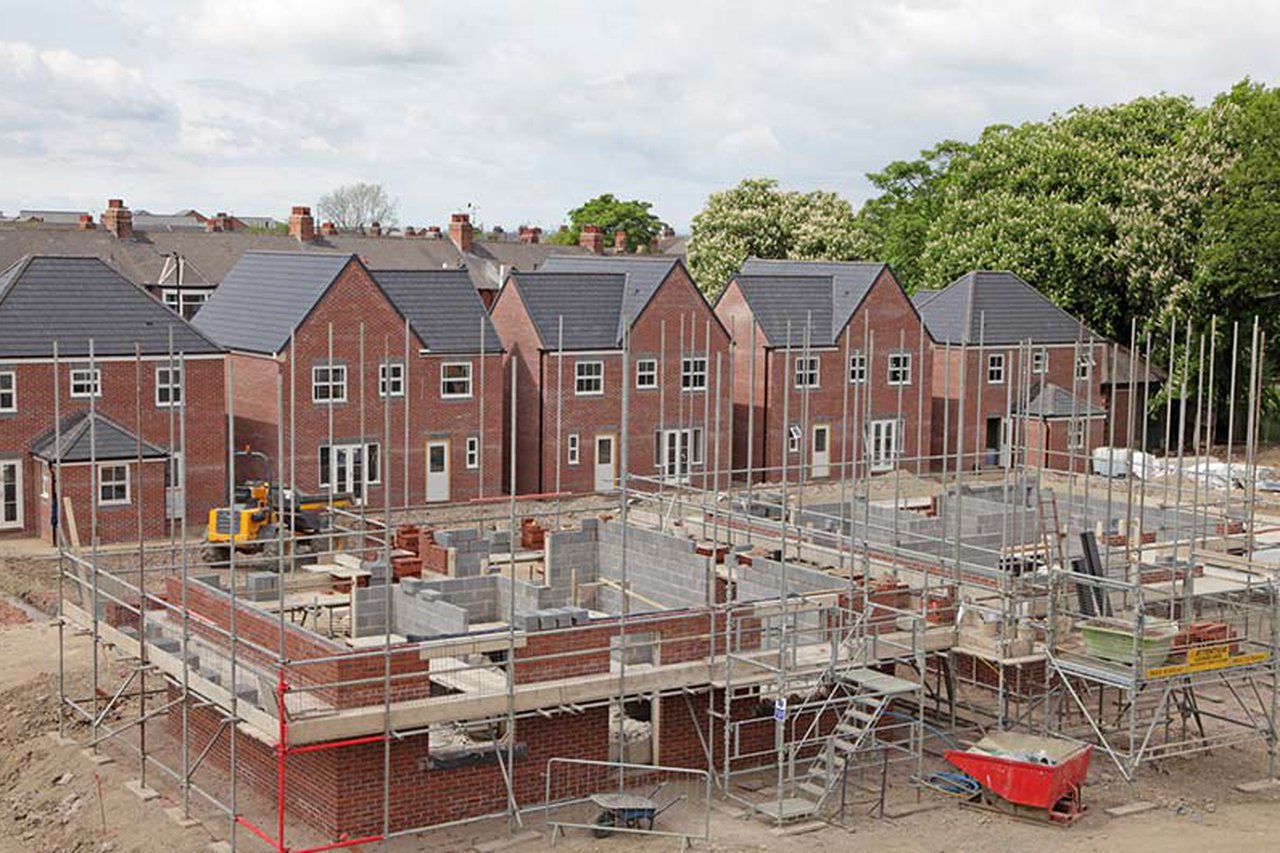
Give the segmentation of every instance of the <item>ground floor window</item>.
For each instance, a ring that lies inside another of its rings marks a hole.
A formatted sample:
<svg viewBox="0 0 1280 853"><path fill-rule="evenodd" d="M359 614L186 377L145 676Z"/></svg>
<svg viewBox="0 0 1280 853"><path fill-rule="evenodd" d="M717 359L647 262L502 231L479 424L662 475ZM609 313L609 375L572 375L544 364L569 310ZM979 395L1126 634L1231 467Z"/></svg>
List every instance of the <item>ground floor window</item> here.
<svg viewBox="0 0 1280 853"><path fill-rule="evenodd" d="M0 529L21 527L23 523L22 508L22 463L17 460L0 460Z"/></svg>
<svg viewBox="0 0 1280 853"><path fill-rule="evenodd" d="M130 481L128 465L108 463L98 466L98 502L100 506L124 505L130 503Z"/></svg>

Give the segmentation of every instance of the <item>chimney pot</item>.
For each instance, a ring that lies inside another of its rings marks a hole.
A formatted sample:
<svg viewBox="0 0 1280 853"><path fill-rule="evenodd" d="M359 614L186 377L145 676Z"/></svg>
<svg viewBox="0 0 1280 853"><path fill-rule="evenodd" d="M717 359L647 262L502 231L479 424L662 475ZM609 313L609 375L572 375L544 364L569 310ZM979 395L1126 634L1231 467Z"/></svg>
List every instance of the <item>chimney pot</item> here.
<svg viewBox="0 0 1280 853"><path fill-rule="evenodd" d="M627 232L623 230L618 230L614 232L614 248L616 253L624 253L627 249Z"/></svg>
<svg viewBox="0 0 1280 853"><path fill-rule="evenodd" d="M108 209L122 209L124 205L123 200L118 198L114 199L108 199Z"/></svg>

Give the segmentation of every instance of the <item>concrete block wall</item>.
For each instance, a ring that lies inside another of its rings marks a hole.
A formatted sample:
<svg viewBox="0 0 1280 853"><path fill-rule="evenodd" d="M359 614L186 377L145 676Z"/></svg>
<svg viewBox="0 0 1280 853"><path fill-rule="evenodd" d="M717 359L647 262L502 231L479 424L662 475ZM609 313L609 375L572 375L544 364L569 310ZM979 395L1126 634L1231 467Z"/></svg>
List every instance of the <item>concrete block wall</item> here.
<svg viewBox="0 0 1280 853"><path fill-rule="evenodd" d="M579 584L593 582L599 577L599 530L603 523L595 519L584 519L579 529L548 532L546 538L545 563L547 584L556 591L556 597L568 603L571 593L571 587L575 576Z"/></svg>
<svg viewBox="0 0 1280 853"><path fill-rule="evenodd" d="M386 585L373 586L352 588L351 634L354 638L386 634ZM393 587L393 596L400 587Z"/></svg>
<svg viewBox="0 0 1280 853"><path fill-rule="evenodd" d="M435 532L435 538L438 545L451 549L453 553L453 577L476 577L481 575L489 562L491 550L491 542L482 535L482 531L476 528L449 529Z"/></svg>
<svg viewBox="0 0 1280 853"><path fill-rule="evenodd" d="M627 532L627 580L632 590L666 609L672 609L704 605L707 601L708 557L696 554L694 540L632 526ZM621 581L622 547L622 522L607 522L599 525L599 576ZM601 592L601 601L607 601L621 609L621 592L604 588ZM631 604L632 613L653 610L653 606L633 597Z"/></svg>

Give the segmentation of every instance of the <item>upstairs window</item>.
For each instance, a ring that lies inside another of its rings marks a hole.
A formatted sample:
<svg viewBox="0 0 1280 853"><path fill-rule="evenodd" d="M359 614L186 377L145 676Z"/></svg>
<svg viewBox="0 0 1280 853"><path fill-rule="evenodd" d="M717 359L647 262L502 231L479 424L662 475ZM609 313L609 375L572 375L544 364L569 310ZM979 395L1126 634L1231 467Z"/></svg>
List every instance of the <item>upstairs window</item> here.
<svg viewBox="0 0 1280 853"><path fill-rule="evenodd" d="M70 371L70 397L77 398L101 397L101 371L98 367L91 369L74 369Z"/></svg>
<svg viewBox="0 0 1280 853"><path fill-rule="evenodd" d="M1003 384L1005 379L1005 355L1002 353L988 354L987 365L987 382L990 384Z"/></svg>
<svg viewBox="0 0 1280 853"><path fill-rule="evenodd" d="M816 355L808 357L800 357L795 360L794 375L796 389L819 388L819 377L820 359Z"/></svg>
<svg viewBox="0 0 1280 853"><path fill-rule="evenodd" d="M1031 369L1033 374L1046 374L1048 371L1048 351L1044 348L1033 350L1031 358Z"/></svg>
<svg viewBox="0 0 1280 853"><path fill-rule="evenodd" d="M705 390L707 383L707 359L703 357L682 358L682 373L681 386L684 391L696 392Z"/></svg>
<svg viewBox="0 0 1280 853"><path fill-rule="evenodd" d="M856 352L850 355L849 364L849 380L850 384L862 384L866 382L866 356L861 352Z"/></svg>
<svg viewBox="0 0 1280 853"><path fill-rule="evenodd" d="M579 396L593 396L602 395L604 391L603 372L603 361L580 361L575 364L575 394Z"/></svg>
<svg viewBox="0 0 1280 853"><path fill-rule="evenodd" d="M892 386L910 385L912 381L912 357L910 353L891 353L888 357L888 384Z"/></svg>
<svg viewBox="0 0 1280 853"><path fill-rule="evenodd" d="M657 359L646 358L637 360L636 367L635 387L638 389L653 389L657 388Z"/></svg>
<svg viewBox="0 0 1280 853"><path fill-rule="evenodd" d="M178 366L169 367L165 366L156 368L156 407L165 408L181 405L182 401L182 368Z"/></svg>
<svg viewBox="0 0 1280 853"><path fill-rule="evenodd" d="M379 366L379 396L383 398L392 397L403 397L405 393L405 365L400 361L383 362Z"/></svg>
<svg viewBox="0 0 1280 853"><path fill-rule="evenodd" d="M336 402L347 402L347 368L343 365L317 365L312 368L312 394L313 402L321 403Z"/></svg>
<svg viewBox="0 0 1280 853"><path fill-rule="evenodd" d="M17 393L16 372L12 371L0 372L0 413L13 413L17 411Z"/></svg>
<svg viewBox="0 0 1280 853"><path fill-rule="evenodd" d="M1076 379L1082 381L1089 381L1094 365L1094 359L1092 353L1084 353L1077 358L1076 367Z"/></svg>
<svg viewBox="0 0 1280 853"><path fill-rule="evenodd" d="M472 394L472 364L468 362L454 362L442 364L441 369L441 398L452 399L470 398Z"/></svg>

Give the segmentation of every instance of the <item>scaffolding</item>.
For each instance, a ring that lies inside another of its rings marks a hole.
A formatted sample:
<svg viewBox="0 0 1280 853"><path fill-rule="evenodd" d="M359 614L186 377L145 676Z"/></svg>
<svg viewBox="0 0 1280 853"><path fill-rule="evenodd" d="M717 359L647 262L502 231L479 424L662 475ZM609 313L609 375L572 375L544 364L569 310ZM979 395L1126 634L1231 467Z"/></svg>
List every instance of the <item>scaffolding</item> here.
<svg viewBox="0 0 1280 853"><path fill-rule="evenodd" d="M1274 772L1277 708L1276 567L1258 562L1257 419L1266 340L1254 328L1247 393L1238 394L1234 366L1245 358L1233 336L1227 478L1234 469L1237 397L1247 406L1242 496L1211 488L1209 471L1183 465L1183 447L1199 455L1211 427L1197 398L1192 441L1185 437L1189 373L1169 371L1166 392L1181 388L1181 423L1165 417L1166 455L1176 442L1178 462L1158 486L1134 474L1134 405L1122 454L1130 476L1099 481L1089 429L1056 463L1030 436L1034 347L1020 344L1006 387L1004 441L993 459L976 440L987 412L964 412L971 370L946 371L944 397L958 380L954 425L947 405L942 448L924 452L924 376L916 400L916 455L892 447L887 470L871 445L871 383L847 384L835 437L841 459L821 477L811 456L812 388L797 389L801 440L793 453L790 430L774 436L781 465L732 468L720 454L733 444L733 418L721 409L722 389L732 382L734 350L712 357L709 331L680 318L680 355L704 353L710 394L663 403L662 425L717 438L700 463L660 456L653 471L632 471L628 461L629 383L623 382L617 493L589 496L561 493L562 430L557 379L555 492L548 496L516 496L516 372L510 384L509 494L447 507L411 501L410 395L381 406L381 423L365 422L366 334L359 333L360 434L404 447L402 471L389 464L354 509L335 507L335 477L328 484L333 529L309 542L282 525L270 557L251 559L232 551L224 568L199 564L182 500L167 545L144 545L139 494L137 547L125 553L98 548L96 500L86 550L59 528L59 726L78 720L92 751L112 740L135 751L143 788L157 771L177 788L184 817L196 804L222 815L232 848L248 836L278 852L340 849L495 816L516 827L552 800L578 799L589 786L627 788L660 773L637 773L620 719L636 702L689 715L710 786L769 821L848 818L852 783L878 773L880 812L892 769L920 779L932 738L1018 727L1098 743L1127 777L1154 758L1262 739ZM487 530L508 543L492 567L511 582L541 580L519 549L524 519L546 524L549 538L601 514L617 514L622 545L615 608L580 624L521 627L514 593L499 616L456 637L395 634L397 530L422 521ZM628 538L642 529L693 539L705 553L705 599L679 607L655 606L630 578ZM362 759L350 771L381 787L379 815L361 815L359 837L336 827L311 847L292 840L328 818L302 808L311 760L334 751ZM393 817L393 782L408 754L443 772L469 763L497 767L502 790L482 792L443 820L422 812ZM349 623L361 570L381 592L376 630L343 644L304 623L327 609L296 555L303 551L324 562L355 560L347 591ZM296 485L295 358L276 380L276 455L284 484ZM583 745L589 755L529 755L516 732L539 725L602 733L608 743ZM89 695L70 690L63 664L65 644L80 636L92 644ZM571 791L529 782L550 758L583 764ZM171 457L185 484L186 393L169 412ZM229 490L234 490L236 378L231 366L226 379ZM1090 408L1097 342L1079 340L1073 354ZM794 353L788 332L784 377L813 352L807 323ZM266 568L276 576L272 597L259 598L248 576ZM1128 636L1128 654L1100 651L1096 636ZM768 796L748 796L740 783L763 775L773 783ZM899 384L894 403L898 424L909 420L911 400ZM868 320L860 350L871 364L877 344ZM1162 640L1176 622L1163 658L1148 648L1148 634ZM178 351L168 361L185 383L185 357ZM630 342L623 336L622 376L630 376ZM1100 537L1103 551L1091 555L1081 533ZM786 381L783 423L791 423L791 381ZM494 464L480 439L480 475ZM1129 345L1130 377L1137 359L1136 332ZM1189 327L1181 361L1192 366ZM756 446L752 405L746 445Z"/></svg>

